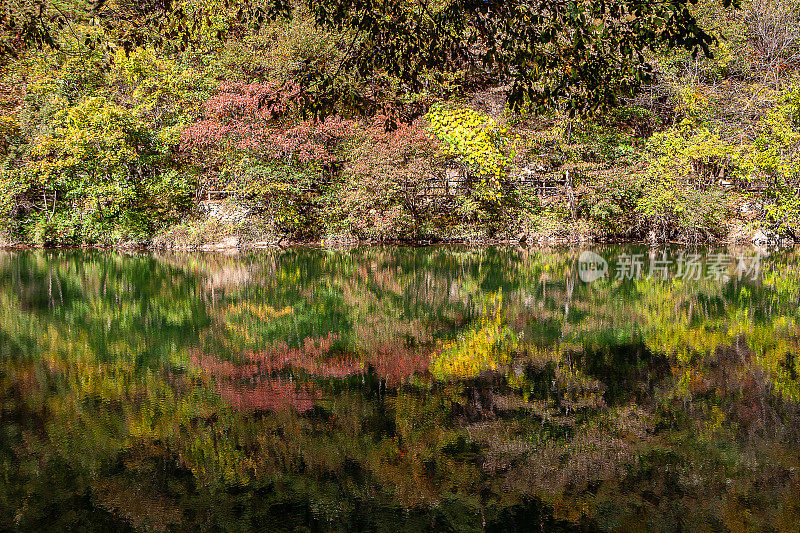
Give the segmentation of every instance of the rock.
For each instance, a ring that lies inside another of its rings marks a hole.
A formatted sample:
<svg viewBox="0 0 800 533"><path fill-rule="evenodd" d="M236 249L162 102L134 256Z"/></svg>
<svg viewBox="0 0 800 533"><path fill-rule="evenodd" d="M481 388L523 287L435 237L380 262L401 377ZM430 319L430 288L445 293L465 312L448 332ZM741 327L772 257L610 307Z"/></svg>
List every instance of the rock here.
<svg viewBox="0 0 800 533"><path fill-rule="evenodd" d="M759 228L756 232L752 239L752 242L757 245L776 245L779 241L779 237L773 232L768 230L764 230Z"/></svg>
<svg viewBox="0 0 800 533"><path fill-rule="evenodd" d="M729 231L724 242L731 244L750 244L753 240L753 235L749 227L745 223L738 221L733 221L729 227Z"/></svg>
<svg viewBox="0 0 800 533"><path fill-rule="evenodd" d="M238 248L240 243L240 241L239 237L233 236L232 237L228 237L224 239L221 242L222 245L227 248Z"/></svg>
<svg viewBox="0 0 800 533"><path fill-rule="evenodd" d="M795 242L793 238L789 236L782 236L770 230L758 229L752 239L752 243L758 246L762 246L785 247L794 246Z"/></svg>
<svg viewBox="0 0 800 533"><path fill-rule="evenodd" d="M123 250L129 250L144 249L148 247L148 242L144 241L128 240L117 245L116 248Z"/></svg>
<svg viewBox="0 0 800 533"><path fill-rule="evenodd" d="M349 234L339 233L341 234L331 234L324 237L321 242L321 246L334 248L343 247L349 247L357 245L359 242L357 238Z"/></svg>
<svg viewBox="0 0 800 533"><path fill-rule="evenodd" d="M743 202L739 207L740 214L750 219L759 217L763 212L764 208L763 203L757 201Z"/></svg>
<svg viewBox="0 0 800 533"><path fill-rule="evenodd" d="M240 241L239 237L233 236L231 237L227 237L220 241L212 244L202 245L199 248L199 250L204 251L222 251L226 250L239 249Z"/></svg>
<svg viewBox="0 0 800 533"><path fill-rule="evenodd" d="M227 223L238 223L243 222L246 218L252 214L251 210L235 203L227 201L201 201L198 206L198 210L205 218Z"/></svg>

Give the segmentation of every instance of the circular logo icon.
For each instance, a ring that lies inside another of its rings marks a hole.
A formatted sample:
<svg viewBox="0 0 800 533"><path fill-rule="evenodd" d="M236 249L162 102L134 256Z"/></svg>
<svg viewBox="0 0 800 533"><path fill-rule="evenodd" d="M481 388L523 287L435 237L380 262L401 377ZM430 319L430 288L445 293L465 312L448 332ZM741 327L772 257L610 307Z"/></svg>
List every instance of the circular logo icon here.
<svg viewBox="0 0 800 533"><path fill-rule="evenodd" d="M583 251L579 258L579 276L582 281L586 283L591 283L605 276L605 275L608 270L608 263L602 256L590 251Z"/></svg>

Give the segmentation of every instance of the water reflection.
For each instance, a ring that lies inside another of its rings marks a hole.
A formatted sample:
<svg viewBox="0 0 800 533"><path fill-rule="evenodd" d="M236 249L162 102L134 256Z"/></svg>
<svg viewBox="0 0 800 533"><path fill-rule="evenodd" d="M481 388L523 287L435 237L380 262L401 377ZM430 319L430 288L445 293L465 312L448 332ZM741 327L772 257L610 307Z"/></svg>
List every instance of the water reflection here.
<svg viewBox="0 0 800 533"><path fill-rule="evenodd" d="M582 282L580 251L501 248L373 248L338 251L302 248L231 256L126 254L98 252L0 252L0 529L64 528L159 530L546 530L798 530L800 526L800 362L800 252L785 251L762 257L757 275L736 276L737 259L750 250L649 250L619 247L593 250L609 262L607 275ZM654 277L615 274L634 257L678 257L696 253L702 263L729 256L728 276L682 276L677 262Z"/></svg>

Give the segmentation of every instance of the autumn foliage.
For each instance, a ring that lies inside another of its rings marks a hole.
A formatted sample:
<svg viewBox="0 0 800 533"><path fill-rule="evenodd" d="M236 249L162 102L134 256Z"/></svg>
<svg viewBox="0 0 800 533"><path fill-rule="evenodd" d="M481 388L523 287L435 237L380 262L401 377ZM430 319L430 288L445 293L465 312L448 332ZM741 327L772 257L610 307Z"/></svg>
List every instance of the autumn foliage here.
<svg viewBox="0 0 800 533"><path fill-rule="evenodd" d="M241 411L278 411L288 408L293 408L300 413L313 409L315 400L320 396L307 387L298 387L293 381L276 379L263 381L253 388L242 385L236 385L229 383L218 384L218 390L223 401L235 409Z"/></svg>
<svg viewBox="0 0 800 533"><path fill-rule="evenodd" d="M285 160L295 160L304 163L314 162L329 163L335 159L334 153L337 143L352 135L357 125L355 121L334 116L318 121L311 119L295 121L297 99L301 96L301 89L294 83L282 84L271 81L260 83L225 82L220 85L219 93L205 101L203 118L186 128L182 135L181 144L184 149L251 151L266 159Z"/></svg>
<svg viewBox="0 0 800 533"><path fill-rule="evenodd" d="M351 353L338 353L333 346L341 338L336 334L331 333L321 338L305 338L301 347L291 347L285 342L279 342L256 351L250 351L244 354L242 361L234 362L193 350L191 356L192 365L200 370L205 378L212 379L215 387L223 401L234 409L246 411L263 410L279 410L290 406L300 412L310 410L320 396L309 382L303 382L300 378L304 373L307 378L337 379L366 374L371 371L391 385L397 385L416 375L428 374L430 355L423 351L392 345L379 345L362 356ZM296 381L281 377L279 373L288 371L301 374Z"/></svg>
<svg viewBox="0 0 800 533"><path fill-rule="evenodd" d="M334 206L335 218L348 231L362 238L387 240L413 237L422 233L424 222L432 220L446 209L447 198L441 195L444 173L443 160L438 154L438 143L426 130L423 121L419 120L411 124L403 124L393 131L383 129L384 117L376 117L365 131L361 142L353 149L337 194L341 201Z"/></svg>

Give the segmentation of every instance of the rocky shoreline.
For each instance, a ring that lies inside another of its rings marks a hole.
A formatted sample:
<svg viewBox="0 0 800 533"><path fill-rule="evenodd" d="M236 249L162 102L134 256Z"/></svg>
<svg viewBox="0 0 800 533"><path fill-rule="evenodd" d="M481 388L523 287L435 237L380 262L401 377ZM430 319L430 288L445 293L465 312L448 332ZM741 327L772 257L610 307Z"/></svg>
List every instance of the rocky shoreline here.
<svg viewBox="0 0 800 533"><path fill-rule="evenodd" d="M322 239L292 239L285 235L257 240L249 240L235 235L209 239L202 243L176 242L141 242L131 241L110 245L70 246L49 246L40 244L0 242L0 249L133 250L188 252L221 252L250 251L264 249L299 247L348 248L360 246L419 246L452 245L476 247L502 246L551 247L569 247L593 245L615 245L634 244L656 246L750 246L758 248L790 248L799 245L793 238L758 228L750 237L739 235L734 238L712 241L667 241L648 239L617 238L592 235L577 235L569 237L557 237L537 235L521 235L514 238L490 238L481 236L454 238L438 238L407 240L378 240L360 239L342 235L328 236Z"/></svg>

